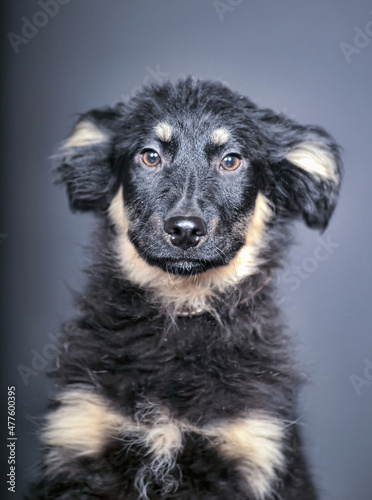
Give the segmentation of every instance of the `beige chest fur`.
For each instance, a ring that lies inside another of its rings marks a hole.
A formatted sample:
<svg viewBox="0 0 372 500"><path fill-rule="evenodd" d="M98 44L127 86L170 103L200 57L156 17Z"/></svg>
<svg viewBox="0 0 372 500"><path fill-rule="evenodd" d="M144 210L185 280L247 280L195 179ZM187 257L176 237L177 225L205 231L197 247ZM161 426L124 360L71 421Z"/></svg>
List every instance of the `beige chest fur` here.
<svg viewBox="0 0 372 500"><path fill-rule="evenodd" d="M76 458L83 456L98 457L112 438L122 440L123 446L138 445L142 448L145 456L152 457L150 461L139 470L136 479L136 484L141 493L142 498L146 498L147 481L154 476L172 484L172 469L176 467L177 455L183 448L183 435L188 432L197 433L205 438L211 446L216 447L221 457L234 463L246 482L255 493L257 499L262 499L270 491L272 483L283 464L284 425L281 421L263 412L253 412L234 420L216 422L204 427L199 427L184 421L174 419L166 409L147 403L145 413L140 409L135 419L122 415L97 393L80 388L74 388L61 393L58 398L61 404L58 409L49 415L43 433L44 443L52 448L48 458L49 474L53 473Z"/></svg>

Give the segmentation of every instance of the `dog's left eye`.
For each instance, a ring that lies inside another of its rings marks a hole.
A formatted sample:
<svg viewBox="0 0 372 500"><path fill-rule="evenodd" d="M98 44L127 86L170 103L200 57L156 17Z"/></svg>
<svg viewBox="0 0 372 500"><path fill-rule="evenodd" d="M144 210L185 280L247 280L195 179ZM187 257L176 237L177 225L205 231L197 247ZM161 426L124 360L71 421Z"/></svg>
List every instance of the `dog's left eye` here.
<svg viewBox="0 0 372 500"><path fill-rule="evenodd" d="M161 160L159 153L158 153L154 150L147 150L142 153L142 160L145 164L146 165L150 167L157 166L160 164Z"/></svg>
<svg viewBox="0 0 372 500"><path fill-rule="evenodd" d="M242 163L242 159L238 155L232 154L228 154L230 155L225 156L222 161L220 165L224 170L232 171L237 169L241 164Z"/></svg>

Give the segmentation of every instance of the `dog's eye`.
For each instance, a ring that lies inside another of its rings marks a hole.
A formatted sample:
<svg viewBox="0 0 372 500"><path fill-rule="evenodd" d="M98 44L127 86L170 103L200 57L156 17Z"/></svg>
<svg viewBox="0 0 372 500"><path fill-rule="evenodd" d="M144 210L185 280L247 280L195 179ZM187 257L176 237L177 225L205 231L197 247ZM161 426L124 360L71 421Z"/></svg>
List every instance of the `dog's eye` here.
<svg viewBox="0 0 372 500"><path fill-rule="evenodd" d="M228 154L230 155L225 156L222 161L221 163L221 167L226 170L231 171L235 170L240 166L242 161L240 157L236 155L232 154Z"/></svg>
<svg viewBox="0 0 372 500"><path fill-rule="evenodd" d="M157 166L160 164L161 160L159 153L158 153L154 150L147 150L142 153L142 160L145 164L146 165L150 167Z"/></svg>

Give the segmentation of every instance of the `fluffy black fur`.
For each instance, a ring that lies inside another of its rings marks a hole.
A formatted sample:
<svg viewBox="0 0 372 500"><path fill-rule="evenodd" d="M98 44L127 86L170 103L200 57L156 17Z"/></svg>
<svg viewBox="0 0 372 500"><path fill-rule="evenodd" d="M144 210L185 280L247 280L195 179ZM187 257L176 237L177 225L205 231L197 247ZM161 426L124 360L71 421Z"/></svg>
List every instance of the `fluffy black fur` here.
<svg viewBox="0 0 372 500"><path fill-rule="evenodd" d="M317 498L306 464L296 423L296 400L300 379L292 359L275 300L271 278L289 244L289 226L294 219L302 218L309 227L325 229L337 199L341 173L338 145L325 131L317 127L304 127L270 110L260 109L246 98L217 83L188 80L145 88L129 102L119 104L115 108L89 112L80 118L79 124L88 122L105 134L105 140L63 147L56 157L58 179L67 186L71 209L76 210L94 210L100 223L94 246L94 262L89 271L90 282L80 301L80 314L77 320L67 324L56 376L61 390L75 389L93 391L105 400L110 409L137 422L158 426L156 418L150 419L153 408L166 409L172 420L203 429L232 422L258 411L284 422L283 462L270 480L270 488L260 495L241 472L239 455L224 456L210 439L194 430L184 431L181 445L166 473L158 474L153 470L153 456L136 438L136 432L109 433L99 452L82 454L72 451L53 468L49 464L51 450L62 458L67 451L47 441L41 481L32 488L31 499L104 499L255 500L312 500ZM271 208L272 216L265 223L263 242L255 258L256 268L236 283L217 291L204 311L195 312L186 305L181 310L158 294L152 286L142 286L126 274L119 262L115 248L120 231L107 212L121 185L124 193L122 200L129 218L128 236L137 253L150 269L159 269L177 277L199 276L228 266L245 244L258 195L263 195ZM164 232L163 221L179 215L203 218L208 231L196 245L186 249L175 246ZM334 171L326 176L295 165L286 159L288 153L303 143L310 143L321 150L320 161L332 157ZM218 128L225 128L231 134L226 146L210 143L211 134ZM172 140L159 140L154 133L155 125L165 122L172 127ZM235 153L242 162L236 171L221 169L221 159ZM142 154L149 150L159 151L162 161L160 166L145 166ZM137 475L147 464L146 489L139 490ZM63 406L57 394L51 409L51 415Z"/></svg>

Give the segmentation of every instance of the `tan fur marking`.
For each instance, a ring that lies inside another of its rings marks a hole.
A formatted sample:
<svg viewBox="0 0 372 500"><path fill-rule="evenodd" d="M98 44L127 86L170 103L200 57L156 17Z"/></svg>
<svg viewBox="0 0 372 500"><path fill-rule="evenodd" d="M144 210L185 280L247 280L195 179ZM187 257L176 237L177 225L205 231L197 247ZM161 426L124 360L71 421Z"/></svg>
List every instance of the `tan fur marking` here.
<svg viewBox="0 0 372 500"><path fill-rule="evenodd" d="M157 124L155 128L155 132L159 139L163 141L168 142L172 139L173 131L171 125L166 122L161 122Z"/></svg>
<svg viewBox="0 0 372 500"><path fill-rule="evenodd" d="M332 154L326 150L322 144L318 142L303 142L299 144L286 155L286 159L295 165L310 173L333 180L337 180L337 172L335 160Z"/></svg>
<svg viewBox="0 0 372 500"><path fill-rule="evenodd" d="M165 425L157 426L148 431L146 436L145 441L149 449L154 455L159 456L171 457L175 453L182 447L182 434L179 426L172 422Z"/></svg>
<svg viewBox="0 0 372 500"><path fill-rule="evenodd" d="M211 141L216 145L223 145L229 141L230 137L230 133L227 129L223 128L217 128L212 132L211 137Z"/></svg>
<svg viewBox="0 0 372 500"><path fill-rule="evenodd" d="M88 120L84 120L77 124L72 134L69 138L64 144L63 148L68 148L84 146L99 143L105 142L109 139L109 135L97 127L92 121Z"/></svg>
<svg viewBox="0 0 372 500"><path fill-rule="evenodd" d="M165 305L173 308L175 312L181 311L186 307L189 311L201 312L210 310L210 301L216 294L224 291L228 288L237 284L246 277L255 273L261 263L258 257L259 252L265 243L265 227L272 214L268 200L260 193L257 198L254 213L246 233L246 241L245 245L228 265L216 268L195 276L178 276L167 273L160 269L149 265L140 257L127 235L129 223L122 196L122 189L121 187L109 207L109 214L118 229L118 237L116 250L120 264L127 278L136 284L153 292L155 297Z"/></svg>
<svg viewBox="0 0 372 500"><path fill-rule="evenodd" d="M67 390L58 396L61 406L49 414L42 435L42 440L46 445L51 447L47 459L49 473L53 474L62 466L77 457L98 455L102 450L110 437L121 438L126 442L138 444L153 455L154 468L159 467L165 470L174 465L174 457L176 453L182 446L182 437L181 426L176 424L170 417L167 411L157 407L155 418L147 418L146 422L136 421L113 410L105 399L92 391L77 388L72 390Z"/></svg>
<svg viewBox="0 0 372 500"><path fill-rule="evenodd" d="M142 412L142 417L136 421L115 411L104 398L93 392L85 389L76 388L59 394L60 407L49 415L42 436L44 443L51 448L48 454L48 473L53 475L77 457L97 455L101 452L110 437L121 439L130 446L131 443L143 447L146 454L150 453L153 460L139 470L136 479L136 484L143 498L147 498L146 493L147 485L152 476L164 479L170 488L175 485L171 472L176 465L177 452L182 448L182 435L186 432L194 432L205 436L219 451L222 457L236 461L238 470L247 481L258 499L263 499L269 492L277 471L281 469L284 463L283 450L284 426L282 422L263 413L255 413L250 416L201 428L184 421L174 420L166 409L149 405Z"/></svg>
<svg viewBox="0 0 372 500"><path fill-rule="evenodd" d="M182 436L180 422L175 423L168 409L146 401L146 404L137 405L138 411L136 418L140 429L146 430L146 437L143 439L150 451L159 457L169 457L181 448L182 444Z"/></svg>
<svg viewBox="0 0 372 500"><path fill-rule="evenodd" d="M78 455L94 455L99 453L106 442L109 435L117 433L122 428L135 430L136 426L134 422L114 412L103 398L91 391L75 389L66 391L60 394L58 398L62 405L47 416L47 422L42 437L45 444L56 447L61 447L73 451Z"/></svg>
<svg viewBox="0 0 372 500"><path fill-rule="evenodd" d="M218 268L219 279L215 285L218 291L224 291L229 287L237 285L243 279L255 273L262 262L258 260L258 254L265 242L265 233L266 223L270 220L272 213L269 202L260 192L256 200L255 209L246 234L245 244L232 261L226 266L222 266Z"/></svg>
<svg viewBox="0 0 372 500"><path fill-rule="evenodd" d="M259 414L245 419L239 419L228 424L206 429L205 434L211 438L217 445L222 456L228 459L238 460L238 468L240 472L246 479L254 491L255 498L262 499L270 492L276 474L284 465L283 447L284 427L281 421L263 414Z"/></svg>

